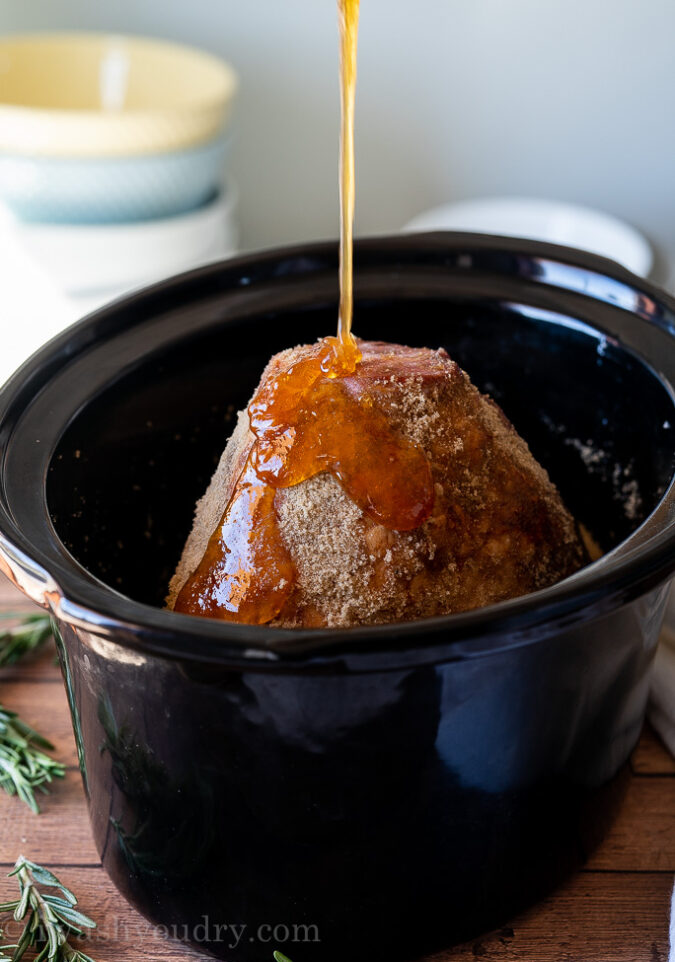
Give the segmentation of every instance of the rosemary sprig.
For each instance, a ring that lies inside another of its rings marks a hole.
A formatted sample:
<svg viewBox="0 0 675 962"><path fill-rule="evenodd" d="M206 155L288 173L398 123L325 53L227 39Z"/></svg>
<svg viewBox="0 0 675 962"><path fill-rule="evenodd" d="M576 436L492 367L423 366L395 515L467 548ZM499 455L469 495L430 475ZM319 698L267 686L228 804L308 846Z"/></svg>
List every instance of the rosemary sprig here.
<svg viewBox="0 0 675 962"><path fill-rule="evenodd" d="M4 629L0 628L0 668L13 664L30 651L36 650L52 636L50 617L40 613L25 615L13 612L2 612L0 616L0 622L13 621L20 619L19 623Z"/></svg>
<svg viewBox="0 0 675 962"><path fill-rule="evenodd" d="M85 929L95 929L97 924L75 908L78 899L48 870L20 856L8 877L16 876L19 884L20 896L17 900L0 904L0 913L12 912L15 921L25 923L17 944L0 944L0 962L18 962L30 948L36 951L34 962L95 962L90 957L70 945L69 938L83 937ZM56 893L43 893L39 887L57 889Z"/></svg>
<svg viewBox="0 0 675 962"><path fill-rule="evenodd" d="M34 813L39 814L39 809L35 795L36 789L45 794L49 792L46 785L56 777L63 777L65 773L65 766L51 758L45 751L53 749L52 744L19 719L16 713L8 710L0 704L0 787L10 795L16 795L30 807Z"/></svg>

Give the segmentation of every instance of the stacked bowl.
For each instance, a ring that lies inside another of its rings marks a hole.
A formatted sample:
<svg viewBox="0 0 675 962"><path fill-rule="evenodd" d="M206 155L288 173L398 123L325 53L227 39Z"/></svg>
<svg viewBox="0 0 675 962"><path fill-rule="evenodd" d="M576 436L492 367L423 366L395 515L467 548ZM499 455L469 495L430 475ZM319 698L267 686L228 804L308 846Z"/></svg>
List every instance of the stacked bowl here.
<svg viewBox="0 0 675 962"><path fill-rule="evenodd" d="M24 246L67 295L98 292L112 294L235 251L234 190L224 175L231 111L238 77L229 65L210 54L170 42L131 37L82 33L61 33L0 38L0 196L3 230Z"/></svg>

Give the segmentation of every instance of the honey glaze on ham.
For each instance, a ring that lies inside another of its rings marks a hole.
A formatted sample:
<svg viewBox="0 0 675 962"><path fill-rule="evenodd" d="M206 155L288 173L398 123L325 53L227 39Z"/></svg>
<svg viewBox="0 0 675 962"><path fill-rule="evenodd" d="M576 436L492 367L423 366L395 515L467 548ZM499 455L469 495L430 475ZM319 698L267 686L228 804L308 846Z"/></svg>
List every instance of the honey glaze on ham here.
<svg viewBox="0 0 675 962"><path fill-rule="evenodd" d="M201 563L184 585L175 602L175 611L252 624L268 623L280 613L295 584L295 568L280 533L275 508L275 490L291 487L323 472L330 472L365 514L383 527L404 532L418 527L430 517L434 502L434 487L427 457L417 446L393 429L359 377L360 349L353 338L344 352L337 338L327 338L294 354L289 366L264 378L248 408L250 427L255 440L218 527L212 535Z"/></svg>

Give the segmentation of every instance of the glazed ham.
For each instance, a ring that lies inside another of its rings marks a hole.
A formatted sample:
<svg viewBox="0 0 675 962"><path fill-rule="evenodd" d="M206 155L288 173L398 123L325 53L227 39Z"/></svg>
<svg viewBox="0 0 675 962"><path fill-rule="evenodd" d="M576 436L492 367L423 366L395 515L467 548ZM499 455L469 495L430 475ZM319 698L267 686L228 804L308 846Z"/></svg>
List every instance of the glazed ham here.
<svg viewBox="0 0 675 962"><path fill-rule="evenodd" d="M588 560L573 519L548 476L497 405L479 391L444 350L414 349L377 342L358 342L363 356L354 378L392 428L426 454L434 488L433 507L425 522L413 530L397 531L377 523L352 501L334 475L325 472L274 493L274 508L279 531L295 570L294 586L271 625L287 627L334 627L386 623L467 611L544 588L572 574ZM217 528L254 443L246 410L242 412L206 493L197 506L194 525L169 588L168 606L173 608L180 591L201 562L210 539ZM282 370L309 348L301 347L274 356L263 377Z"/></svg>

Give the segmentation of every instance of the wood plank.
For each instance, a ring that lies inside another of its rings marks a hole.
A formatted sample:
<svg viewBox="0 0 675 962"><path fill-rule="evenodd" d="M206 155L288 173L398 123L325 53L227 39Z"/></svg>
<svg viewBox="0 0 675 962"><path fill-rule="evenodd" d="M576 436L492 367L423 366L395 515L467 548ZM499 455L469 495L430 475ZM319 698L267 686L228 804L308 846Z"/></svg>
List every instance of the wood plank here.
<svg viewBox="0 0 675 962"><path fill-rule="evenodd" d="M626 794L613 825L603 843L590 858L589 868L638 871L660 870L675 871L675 780L667 777L630 778ZM40 731L50 734L55 746L55 756L72 768L78 764L65 693L61 685L36 686L29 681L21 680L3 689L3 702ZM40 834L45 836L44 843L51 856L58 858L58 826L49 819L48 814L52 809L50 800L45 800ZM92 859L92 850L88 832L82 830L70 841L70 861L89 863ZM79 774L66 788L56 786L56 793L68 806L69 817L74 816L77 808L80 790ZM21 825L25 819L21 804L15 800L14 808L6 814L10 824L18 818ZM53 853L49 846L52 831L56 847ZM80 822L86 823L83 798ZM65 816L63 808L58 814Z"/></svg>
<svg viewBox="0 0 675 962"><path fill-rule="evenodd" d="M512 921L509 926L434 956L434 962L474 962L477 957L494 962L666 962L668 911L675 857L675 763L651 730L646 729L632 758L632 772L625 798L607 838L590 859L586 870L573 877L550 897ZM43 815L35 817L20 801L0 796L0 901L13 891L13 883L2 877L20 852L52 866L69 866L57 871L79 894L82 909L101 921L100 929L84 949L100 962L137 962L139 944L143 945L143 958L151 962L175 962L206 957L171 941L128 906L98 865L98 857L93 844L79 772L70 769L64 781L55 783L52 795L42 798ZM0 671L0 699L55 742L57 756L71 766L77 762L65 695L51 648L13 668ZM0 577L0 608L36 609ZM260 953L261 960L272 957L265 944Z"/></svg>
<svg viewBox="0 0 675 962"><path fill-rule="evenodd" d="M636 780L629 788L626 797L606 838L590 857L586 867L593 871L675 872L675 798L673 780L645 780ZM65 781L54 781L51 796L40 797L41 816L37 819L19 800L0 797L0 820L4 828L0 844L0 863L7 863L16 856L4 846L4 839L30 837L39 841L45 859L63 861L62 828L68 824L68 862L72 864L90 864L98 860L90 836L89 825L79 771L73 769L67 773Z"/></svg>
<svg viewBox="0 0 675 962"><path fill-rule="evenodd" d="M631 758L631 765L633 772L637 775L675 775L675 760L651 726L646 724L640 740Z"/></svg>
<svg viewBox="0 0 675 962"><path fill-rule="evenodd" d="M587 867L594 870L657 871L675 872L675 779L667 778L632 778L613 824L603 842L590 857ZM0 811L12 836L25 834L23 826L27 824L43 839L43 848L51 858L59 859L60 843L59 824L64 819L78 821L79 829L69 840L69 862L89 864L92 860L92 849L79 772L70 772L66 785L55 783L54 790L59 799L57 808L48 797L41 804L43 814L37 826L33 824L33 816L15 799L9 811L4 811L4 799L0 797ZM27 721L44 731L51 730L57 749L55 756L71 767L78 765L64 690L55 687L49 698L33 702L30 695L31 685L15 684L9 690L7 705L20 711ZM52 717L52 726L50 730L48 716ZM0 861L10 861L11 856Z"/></svg>
<svg viewBox="0 0 675 962"><path fill-rule="evenodd" d="M668 915L672 878L667 874L640 874L624 873L608 875L587 872L579 874L545 900L517 918L508 926L464 945L455 947L433 957L435 962L473 962L478 957L485 962L613 962L666 962L668 955Z"/></svg>
<svg viewBox="0 0 675 962"><path fill-rule="evenodd" d="M658 871L675 872L675 779L667 777L641 778L634 777L629 782L625 796L605 839L588 860L587 868L597 870Z"/></svg>
<svg viewBox="0 0 675 962"><path fill-rule="evenodd" d="M37 685L36 698L42 697L39 693L40 687L50 683L59 687L62 683L61 671L55 661L56 651L53 642L47 641L42 651L24 657L19 664L0 668L0 701L12 683L29 680Z"/></svg>
<svg viewBox="0 0 675 962"><path fill-rule="evenodd" d="M669 873L615 873L583 872L571 879L562 889L512 923L513 936L503 929L437 956L435 961L475 959L477 955L488 960L537 960L541 962L629 962L665 960L668 902L673 880ZM0 819L4 829L0 843L0 863L11 864L19 851L53 866L82 862L91 866L98 860L91 840L79 774L72 772L45 802L43 816L36 817L15 799L0 799ZM116 894L102 871L80 867L66 870L82 899L83 910L89 890L99 918L105 922L102 943L95 946L94 957L100 962L116 959L121 962L134 959L134 940L142 931L150 941L144 943L144 958L162 960L184 957L184 950L175 950L161 939L157 941L146 930L147 924ZM63 846L64 826L68 833L67 854ZM0 884L0 900L5 890Z"/></svg>
<svg viewBox="0 0 675 962"><path fill-rule="evenodd" d="M29 611L35 611L40 610L38 606L12 584L5 574L0 571L0 609L6 610Z"/></svg>
<svg viewBox="0 0 675 962"><path fill-rule="evenodd" d="M621 872L610 874L589 871L577 875L551 897L512 923L513 936L503 929L436 957L436 961L474 959L479 955L487 960L537 960L541 962L599 962L638 962L665 959L668 900L673 881L670 874ZM70 772L64 784L57 787L53 796L46 799L43 816L35 817L17 800L0 800L0 817L5 830L0 841L0 863L11 864L18 853L17 843L24 853L54 866L79 862L93 866L98 860L91 840L79 774ZM104 894L100 917L117 932L138 933L146 924L113 893L116 915L111 916ZM95 949L98 962L116 958L121 962L132 959L133 941L111 939ZM150 939L147 958L161 961L172 958L171 947ZM87 885L94 886L93 877L85 868L68 869L68 874L84 873L85 887L75 886L84 894ZM607 849L610 839L601 850L608 867L613 867L615 842ZM98 883L110 894L110 884L101 869ZM651 789L659 783L655 780L635 780ZM62 845L64 825L68 832L67 855ZM628 808L640 810L638 795ZM630 846L626 850L629 860L636 855ZM603 866L603 859L595 858L596 867Z"/></svg>
<svg viewBox="0 0 675 962"><path fill-rule="evenodd" d="M61 689L63 685L62 675L58 659L56 646L53 637L45 641L38 650L27 654L12 666L8 666L0 672L0 677L5 678L3 672L14 672L14 678L9 680L17 683L51 681L56 682ZM46 693L36 686L35 691L35 698L43 698Z"/></svg>
<svg viewBox="0 0 675 962"><path fill-rule="evenodd" d="M68 767L77 767L78 762L75 744L65 691L61 684L47 685L37 685L31 681L22 679L2 688L1 697L3 706L18 713L22 720L49 739L54 746L53 756Z"/></svg>
<svg viewBox="0 0 675 962"><path fill-rule="evenodd" d="M24 657L19 663L0 669L0 693L4 693L7 685L14 681L21 680L60 682L61 678L60 671L55 661L56 655L55 647L52 641L47 641L39 650ZM13 611L28 613L43 613L42 609L31 602L20 607L24 596L8 582L4 575L0 575L0 611ZM9 621L0 623L0 627L10 626L14 622Z"/></svg>
<svg viewBox="0 0 675 962"><path fill-rule="evenodd" d="M167 940L164 934L129 906L101 868L65 868L57 871L58 877L74 891L79 901L79 908L99 925L87 940L78 940L77 945L99 962L163 962L204 959L209 957L192 950L187 946ZM13 881L2 878L0 882L0 901L13 896L16 890ZM27 843L23 854L34 860L39 860L43 857L40 847ZM10 937L17 932L16 924L10 921L6 928L6 936Z"/></svg>
<svg viewBox="0 0 675 962"><path fill-rule="evenodd" d="M675 800L673 779L634 779L613 825L604 841L588 860L587 869L596 871L675 872ZM51 795L40 799L42 814L38 819L19 800L0 797L0 817L4 830L0 845L0 863L7 864L17 856L6 840L26 838L33 840L48 861L64 862L62 828L68 825L68 847L67 860L69 864L90 864L99 861L89 831L89 823L79 771L69 771L64 781L54 781Z"/></svg>
<svg viewBox="0 0 675 962"><path fill-rule="evenodd" d="M28 847L40 856L37 860L47 865L69 863L67 864L99 865L99 858L92 839L80 771L68 771L64 779L56 779L51 783L50 794L37 796L41 814L36 816L25 804L15 797L0 796L0 865L13 864L18 855Z"/></svg>
<svg viewBox="0 0 675 962"><path fill-rule="evenodd" d="M666 875L632 874L607 875L586 873L577 876L546 900L513 920L508 926L432 956L434 962L475 962L477 957L489 962L651 962L664 962L667 958L667 915L672 882ZM98 962L138 962L138 945L143 946L142 957L147 962L177 962L181 959L197 959L205 957L182 944L167 941L163 932L144 919L126 903L100 868L62 868L57 874L78 894L81 909L99 922L99 928L83 946ZM10 881L3 879L0 883L0 899L10 897L14 890ZM27 844L24 855L39 859L40 850ZM265 944L261 946L260 959L271 959L271 947ZM312 960L309 952L301 961Z"/></svg>

